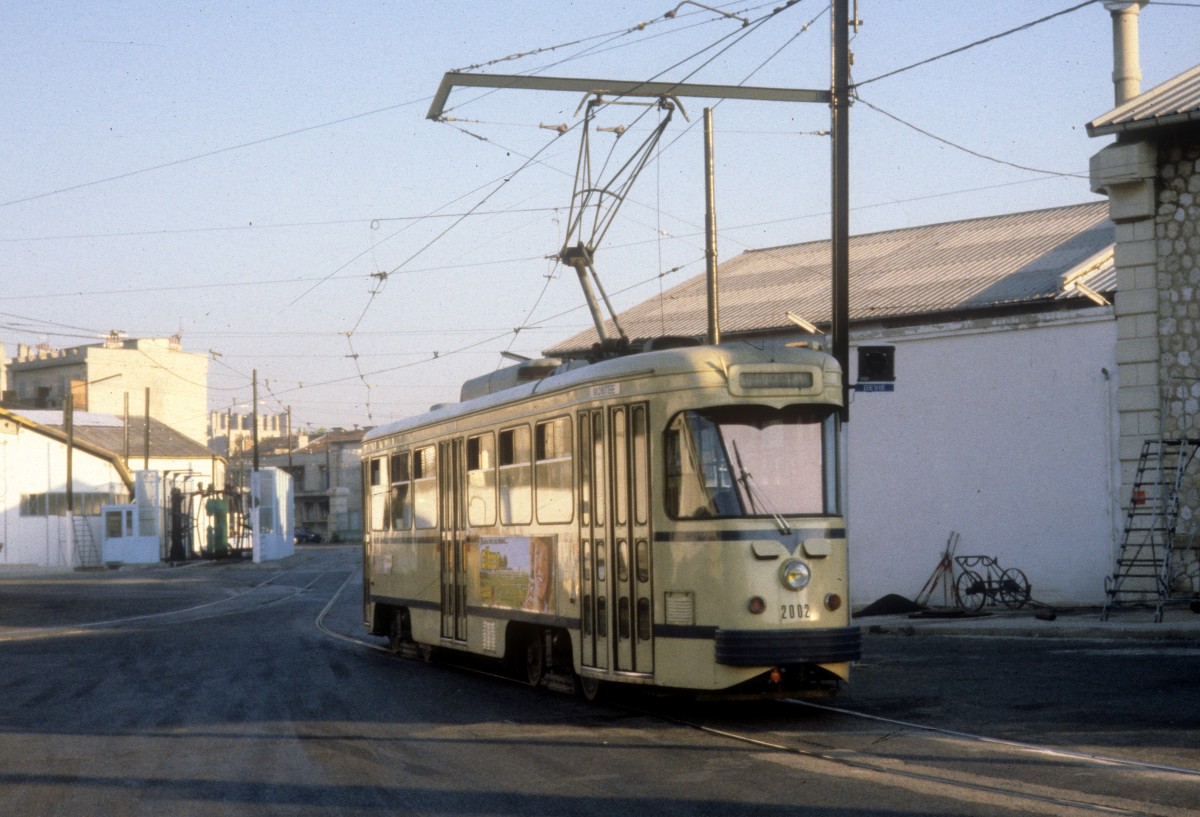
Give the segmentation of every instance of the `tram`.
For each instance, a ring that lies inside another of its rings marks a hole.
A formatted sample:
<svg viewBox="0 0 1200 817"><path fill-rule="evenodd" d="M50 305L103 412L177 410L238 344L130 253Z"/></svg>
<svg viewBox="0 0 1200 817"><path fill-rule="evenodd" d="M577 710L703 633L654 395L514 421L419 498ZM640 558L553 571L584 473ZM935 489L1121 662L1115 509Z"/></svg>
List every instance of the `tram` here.
<svg viewBox="0 0 1200 817"><path fill-rule="evenodd" d="M835 694L861 651L861 633L850 621L845 521L841 511L839 425L843 373L833 357L809 344L728 343L653 349L597 362L530 361L466 383L462 402L371 430L364 439L364 624L371 634L386 635L393 651L428 657L435 647L505 660L534 685L568 683L591 699L611 683L731 697Z"/></svg>

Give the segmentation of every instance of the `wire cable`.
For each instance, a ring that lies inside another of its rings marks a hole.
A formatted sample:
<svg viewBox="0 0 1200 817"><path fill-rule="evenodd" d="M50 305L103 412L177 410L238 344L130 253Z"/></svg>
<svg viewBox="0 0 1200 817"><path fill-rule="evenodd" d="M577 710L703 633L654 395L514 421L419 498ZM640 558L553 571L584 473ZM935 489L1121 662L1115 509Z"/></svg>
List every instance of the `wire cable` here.
<svg viewBox="0 0 1200 817"><path fill-rule="evenodd" d="M981 159L1021 170L1055 176L1088 179L1088 175L1049 170L1023 165L988 155L956 143L928 131L893 114L865 100L855 91L852 95L854 99L874 111L896 122L909 128L926 137L973 156Z"/></svg>
<svg viewBox="0 0 1200 817"><path fill-rule="evenodd" d="M124 179L150 172L186 164L230 152L325 128L334 126L431 100L432 95L420 98L318 124L307 126L267 137L221 148L211 151L107 177L20 198L0 203L0 207L6 207Z"/></svg>
<svg viewBox="0 0 1200 817"><path fill-rule="evenodd" d="M1028 29L1094 4L1100 0L1085 0L1085 1L1046 16L996 34L975 41L951 50L885 73L857 83L853 87L859 87L906 72L956 54L961 53L979 46Z"/></svg>

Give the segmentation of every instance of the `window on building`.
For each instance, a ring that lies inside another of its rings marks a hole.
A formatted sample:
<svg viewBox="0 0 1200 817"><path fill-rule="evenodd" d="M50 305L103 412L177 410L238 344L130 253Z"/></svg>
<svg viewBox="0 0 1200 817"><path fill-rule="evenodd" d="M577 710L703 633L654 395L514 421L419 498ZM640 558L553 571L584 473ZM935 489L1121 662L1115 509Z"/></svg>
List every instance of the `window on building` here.
<svg viewBox="0 0 1200 817"><path fill-rule="evenodd" d="M50 492L52 493L21 494L19 515L25 517L65 516L67 511L67 498L65 492ZM88 492L76 491L73 497L74 508L73 513L78 516L100 516L104 504L119 504L125 501L126 497L117 495L111 492Z"/></svg>

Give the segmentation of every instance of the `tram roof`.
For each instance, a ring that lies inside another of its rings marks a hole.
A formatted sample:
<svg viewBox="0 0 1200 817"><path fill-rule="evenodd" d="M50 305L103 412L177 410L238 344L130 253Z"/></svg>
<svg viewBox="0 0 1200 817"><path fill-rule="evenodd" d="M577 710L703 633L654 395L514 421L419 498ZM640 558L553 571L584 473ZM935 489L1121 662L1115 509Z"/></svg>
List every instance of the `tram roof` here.
<svg viewBox="0 0 1200 817"><path fill-rule="evenodd" d="M907 323L1005 308L1052 309L1095 293L1110 295L1117 288L1112 257L1116 230L1108 218L1107 201L1096 202L857 235L850 238L850 321L859 324L901 321ZM747 251L719 265L720 327L725 336L776 333L793 329L786 315L790 311L820 325L827 324L831 314L830 241L822 240ZM667 335L702 336L706 333L707 308L705 275L699 275L619 314L620 324L631 339ZM570 355L589 348L598 338L593 328L547 350L548 355Z"/></svg>
<svg viewBox="0 0 1200 817"><path fill-rule="evenodd" d="M788 348L778 342L765 345L737 341L717 346L699 345L644 352L604 360L593 364L576 366L536 381L525 383L463 402L436 406L426 413L379 426L368 431L363 439L364 443L400 432L520 401L534 396L585 386L590 383L609 383L641 373L660 375L683 374L719 370L720 363L768 362L786 354L787 362L837 368L837 362L824 351L801 348Z"/></svg>

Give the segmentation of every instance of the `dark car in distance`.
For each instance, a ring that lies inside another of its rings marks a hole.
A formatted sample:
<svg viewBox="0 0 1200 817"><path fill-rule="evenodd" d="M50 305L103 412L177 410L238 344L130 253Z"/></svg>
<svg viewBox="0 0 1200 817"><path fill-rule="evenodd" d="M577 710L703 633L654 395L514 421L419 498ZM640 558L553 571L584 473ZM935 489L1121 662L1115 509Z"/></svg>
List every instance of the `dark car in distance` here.
<svg viewBox="0 0 1200 817"><path fill-rule="evenodd" d="M294 540L296 544L307 543L321 543L323 540L321 534L311 529L304 527L297 527L294 532Z"/></svg>

